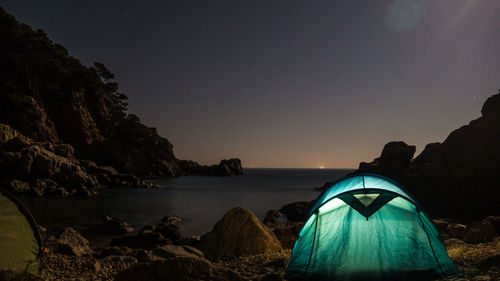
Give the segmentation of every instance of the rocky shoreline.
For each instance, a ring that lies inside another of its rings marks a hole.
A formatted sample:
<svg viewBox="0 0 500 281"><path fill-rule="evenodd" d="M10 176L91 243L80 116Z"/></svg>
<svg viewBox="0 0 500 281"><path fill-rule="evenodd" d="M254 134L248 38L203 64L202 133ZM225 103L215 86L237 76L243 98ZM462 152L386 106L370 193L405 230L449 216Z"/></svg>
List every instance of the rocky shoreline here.
<svg viewBox="0 0 500 281"><path fill-rule="evenodd" d="M138 177L128 173L118 172L113 166L102 166L90 160L76 158L74 147L69 144L44 142L39 142L23 135L18 131L5 124L0 123L0 169L3 171L0 176L0 181L10 192L38 196L50 196L63 197L75 195L80 196L94 196L100 188L156 188L160 187L150 180ZM243 173L240 159L231 159L221 161L220 165L208 166L201 166L191 161L179 161L187 172L183 175L214 175L219 176L238 175Z"/></svg>
<svg viewBox="0 0 500 281"><path fill-rule="evenodd" d="M143 124L136 115L127 112L127 96L120 92L113 74L100 63L88 67L70 55L64 47L51 41L42 30L35 30L21 23L0 8L1 37L2 73L0 84L0 184L13 193L35 196L93 196L102 188L158 188L148 178L193 175L229 176L243 174L241 161L237 158L220 161L217 165L207 166L175 157L172 144L154 129ZM161 223L144 227L135 235L126 235L132 229L127 223L116 218L107 218L95 231L124 235L110 241L106 247L96 247L75 230L68 228L57 234L43 232L44 247L42 261L45 280L259 280L282 280L295 241L311 207L312 202L296 202L268 212L262 223L251 211L241 208L230 209L210 232L200 237L183 237L176 223L180 218L171 216L163 218ZM416 148L401 141L388 143L378 158L369 163L360 163L358 172L373 172L395 179L410 190L430 214L442 218L433 220L444 239L449 255L469 280L500 280L500 206L498 202L500 160L500 94L495 94L486 101L481 111L481 117L452 132L443 143L428 144L421 154L413 158ZM0 270L0 280L41 280L27 273Z"/></svg>
<svg viewBox="0 0 500 281"><path fill-rule="evenodd" d="M208 166L192 161L177 159L174 153L172 144L165 138L159 135L156 129L142 124L137 116L128 112L127 95L120 91L112 73L99 61L88 67L72 56L62 45L52 42L43 30L34 30L29 26L18 21L0 7L1 68L0 89L0 172L0 183L14 193L25 193L38 196L56 196L61 197L73 195L93 196L102 186L113 187L151 188L155 186L148 179L152 178L191 175L224 176L243 174L241 162L238 158L222 160L219 164Z"/></svg>
<svg viewBox="0 0 500 281"><path fill-rule="evenodd" d="M300 220L287 220L287 215L276 210L270 210L262 223L251 211L239 207L230 210L217 222L212 231L202 236L182 237L179 227L175 224L182 218L171 216L164 217L161 223L144 227L137 235L121 237L111 240L108 247L94 247L82 235L70 228L66 228L60 233L54 236L42 231L45 248L42 259L44 280L117 280L122 281L145 280L213 280L282 280L291 255L291 250L304 221ZM500 217L489 216L481 221L464 224L448 219L433 219L434 223L443 237L449 256L462 271L467 280L500 280ZM109 226L99 229L118 233L127 233L129 229L126 223L116 219L108 218L103 224ZM303 215L305 202L296 202L281 208L294 218ZM22 275L29 276L24 280L43 280L25 273L5 271L0 273L4 280L16 280Z"/></svg>

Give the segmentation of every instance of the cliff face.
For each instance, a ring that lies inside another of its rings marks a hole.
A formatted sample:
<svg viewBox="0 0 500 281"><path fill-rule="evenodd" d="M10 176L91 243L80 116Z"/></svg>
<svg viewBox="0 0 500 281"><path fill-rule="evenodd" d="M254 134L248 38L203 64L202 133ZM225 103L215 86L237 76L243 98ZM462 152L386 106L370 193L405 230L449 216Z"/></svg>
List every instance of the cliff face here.
<svg viewBox="0 0 500 281"><path fill-rule="evenodd" d="M119 172L143 176L173 176L189 174L196 169L185 169L175 157L172 144L166 139L158 135L156 129L143 125L137 116L127 113L127 96L118 91L118 86L112 73L98 62L91 67L83 65L79 60L70 56L64 47L51 41L42 30L33 30L29 26L20 23L0 7L0 123L29 139L28 145L33 143L50 144L68 144L74 147L74 159L86 159L94 161L99 165L111 166ZM240 174L241 170L217 171L217 175ZM199 165L196 174L211 174L211 170Z"/></svg>
<svg viewBox="0 0 500 281"><path fill-rule="evenodd" d="M375 160L371 163L361 163L358 171L379 173L398 180L407 187L433 216L461 217L467 219L481 218L488 215L500 215L500 93L489 97L481 109L482 116L466 125L452 132L443 143L429 143L422 152L416 158L409 162L413 155L402 151L414 150L414 148L401 142L399 151L390 148L392 154L400 158L400 162L385 161L381 158ZM394 145L390 143L383 148L389 147Z"/></svg>

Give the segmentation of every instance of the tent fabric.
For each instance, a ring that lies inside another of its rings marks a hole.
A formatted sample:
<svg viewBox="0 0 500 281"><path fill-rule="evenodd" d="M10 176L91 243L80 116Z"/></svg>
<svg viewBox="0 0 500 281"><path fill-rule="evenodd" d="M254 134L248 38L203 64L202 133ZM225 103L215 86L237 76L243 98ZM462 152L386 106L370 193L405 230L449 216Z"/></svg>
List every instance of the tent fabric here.
<svg viewBox="0 0 500 281"><path fill-rule="evenodd" d="M40 264L39 260L41 245L41 241L38 229L31 216L23 206L4 191L0 191L0 269L10 269L25 270L37 275L40 273Z"/></svg>
<svg viewBox="0 0 500 281"><path fill-rule="evenodd" d="M319 197L300 233L285 275L286 280L437 280L443 277L460 276L460 272L449 258L438 232L431 221L411 195L395 182L376 175L368 174L359 174L342 179L335 183Z"/></svg>

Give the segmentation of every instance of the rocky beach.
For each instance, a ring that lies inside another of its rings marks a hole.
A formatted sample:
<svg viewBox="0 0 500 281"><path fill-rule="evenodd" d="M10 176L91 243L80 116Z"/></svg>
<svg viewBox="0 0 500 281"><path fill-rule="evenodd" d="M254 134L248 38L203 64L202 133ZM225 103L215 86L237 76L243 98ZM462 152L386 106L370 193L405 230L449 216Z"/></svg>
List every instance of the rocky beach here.
<svg viewBox="0 0 500 281"><path fill-rule="evenodd" d="M243 174L242 161L237 158L229 158L212 165L201 165L195 161L179 159L174 154L173 145L154 128L144 125L137 116L128 111L127 96L120 91L112 73L100 62L88 67L71 55L62 45L52 42L42 29L34 30L0 8L0 184L7 193L19 196L61 198L84 197L91 199L104 189L136 188L149 189L159 188L155 179L185 176L237 176ZM109 280L124 281L147 280L243 280L267 281L282 280L295 243L314 201L300 201L287 204L268 211L263 221L247 208L235 206L216 222L212 230L199 236L183 236L179 224L184 218L169 213L140 229L135 229L122 218L108 216L91 231L115 237L104 244L95 244L70 226L56 232L43 225L39 225L42 243L40 263L43 272L38 276L22 271L0 269L0 280ZM489 97L483 104L480 117L450 133L442 143L429 143L419 155L415 156L416 147L401 141L389 142L384 146L380 156L371 162L361 162L355 172L374 173L392 178L407 188L429 213L445 244L449 256L464 274L466 280L500 280L500 206L499 202L500 172L500 92ZM324 189L332 184L325 183Z"/></svg>
<svg viewBox="0 0 500 281"><path fill-rule="evenodd" d="M55 235L42 234L45 248L42 259L43 273L41 278L27 273L11 271L1 271L3 280L18 280L23 277L27 280L193 280L283 280L283 275L288 263L296 236L303 223L297 216L306 216L307 212L303 207L306 202L299 202L285 206L281 209L284 213L277 210L270 210L263 223L259 221L251 211L241 208L230 209L214 227L212 231L201 236L181 237L179 227L175 224L182 218L174 217L164 217L162 223L143 228L138 235L129 235L111 240L108 247L95 247L85 238L70 227ZM449 219L434 219L434 223L443 237L449 256L462 271L467 280L500 280L500 217L491 216L465 225ZM125 233L130 230L125 222L109 218L101 226L101 231L117 233ZM293 220L285 220L288 213ZM282 221L276 221L283 215Z"/></svg>

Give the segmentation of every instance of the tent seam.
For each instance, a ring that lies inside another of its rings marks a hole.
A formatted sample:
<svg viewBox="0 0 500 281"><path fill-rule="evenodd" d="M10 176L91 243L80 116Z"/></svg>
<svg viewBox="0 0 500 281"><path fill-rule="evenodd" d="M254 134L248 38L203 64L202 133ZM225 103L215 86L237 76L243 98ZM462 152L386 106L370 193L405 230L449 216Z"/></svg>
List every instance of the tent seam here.
<svg viewBox="0 0 500 281"><path fill-rule="evenodd" d="M438 259L435 253L430 237L422 220L420 214L422 212L417 212L417 215L422 225L422 228L426 234L426 235L428 239L429 244L434 257L440 269L441 273L441 275L445 275L444 274L441 264L440 264Z"/></svg>
<svg viewBox="0 0 500 281"><path fill-rule="evenodd" d="M315 243L317 231L318 222L319 218L319 210L316 211L316 216L315 227L314 232L313 241L310 254L309 257L308 264L306 268L306 272L308 271L311 261L313 252L314 250Z"/></svg>

